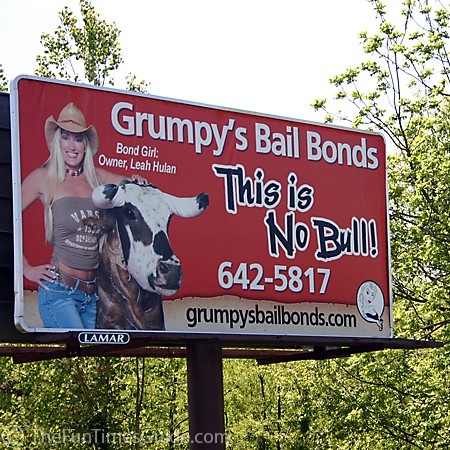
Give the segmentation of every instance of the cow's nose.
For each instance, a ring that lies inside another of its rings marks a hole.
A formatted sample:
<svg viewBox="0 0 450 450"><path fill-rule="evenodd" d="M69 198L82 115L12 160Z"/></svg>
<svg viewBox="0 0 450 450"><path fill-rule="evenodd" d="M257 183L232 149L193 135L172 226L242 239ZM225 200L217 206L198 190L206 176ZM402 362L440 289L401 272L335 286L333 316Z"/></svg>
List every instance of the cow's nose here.
<svg viewBox="0 0 450 450"><path fill-rule="evenodd" d="M182 273L180 261L172 258L168 260L159 260L157 264L157 279L164 279L164 283L170 286L180 286L181 282Z"/></svg>
<svg viewBox="0 0 450 450"><path fill-rule="evenodd" d="M162 261L159 266L159 267L161 274L167 274L169 273L171 269L171 265L167 262L164 262Z"/></svg>

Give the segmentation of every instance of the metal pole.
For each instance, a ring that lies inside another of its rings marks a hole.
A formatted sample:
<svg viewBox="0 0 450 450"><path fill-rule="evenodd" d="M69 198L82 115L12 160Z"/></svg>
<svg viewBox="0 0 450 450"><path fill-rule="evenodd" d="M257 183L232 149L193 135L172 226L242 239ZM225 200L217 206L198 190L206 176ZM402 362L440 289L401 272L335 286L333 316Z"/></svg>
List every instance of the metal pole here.
<svg viewBox="0 0 450 450"><path fill-rule="evenodd" d="M219 342L194 342L187 346L188 395L190 450L225 450L225 435L224 412L222 356L222 347Z"/></svg>

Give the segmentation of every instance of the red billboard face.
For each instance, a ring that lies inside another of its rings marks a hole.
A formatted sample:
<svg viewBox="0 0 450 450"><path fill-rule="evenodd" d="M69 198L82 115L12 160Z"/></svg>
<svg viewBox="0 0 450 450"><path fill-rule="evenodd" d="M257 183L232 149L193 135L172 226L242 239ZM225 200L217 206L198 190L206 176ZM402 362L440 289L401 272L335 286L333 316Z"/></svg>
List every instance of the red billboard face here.
<svg viewBox="0 0 450 450"><path fill-rule="evenodd" d="M99 214L79 213L83 226L104 234L106 243L100 252L97 279L97 328L148 329L201 332L391 337L392 329L390 295L386 185L385 144L380 135L304 122L122 92L30 78L16 80L15 103L13 114L16 171L18 177L16 194L20 195L19 183L50 157L43 126L50 115L56 116L71 101L83 112L87 126L94 124L98 139L94 161L101 185L81 197L91 196ZM38 200L23 212L23 252L29 265L54 264L55 248L45 243L42 206ZM127 306L140 297L148 308L126 307L133 319L125 319L113 292L119 285L122 298L124 279L129 279ZM25 317L24 295L19 301L18 316L24 329L41 329ZM163 299L157 319L145 319L155 297ZM36 284L25 278L24 291L36 290ZM117 178L138 179L134 182L101 183ZM90 241L88 232L79 238L81 247Z"/></svg>

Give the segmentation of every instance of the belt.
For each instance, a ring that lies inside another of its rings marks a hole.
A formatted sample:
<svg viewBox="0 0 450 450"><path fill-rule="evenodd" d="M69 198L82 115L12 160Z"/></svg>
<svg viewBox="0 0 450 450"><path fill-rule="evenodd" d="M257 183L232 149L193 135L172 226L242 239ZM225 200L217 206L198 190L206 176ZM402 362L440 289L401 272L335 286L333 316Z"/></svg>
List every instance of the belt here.
<svg viewBox="0 0 450 450"><path fill-rule="evenodd" d="M61 271L57 272L57 278L63 282L63 283L69 287L74 288L83 292L89 295L95 293L97 289L96 279L89 281L85 281L73 276Z"/></svg>

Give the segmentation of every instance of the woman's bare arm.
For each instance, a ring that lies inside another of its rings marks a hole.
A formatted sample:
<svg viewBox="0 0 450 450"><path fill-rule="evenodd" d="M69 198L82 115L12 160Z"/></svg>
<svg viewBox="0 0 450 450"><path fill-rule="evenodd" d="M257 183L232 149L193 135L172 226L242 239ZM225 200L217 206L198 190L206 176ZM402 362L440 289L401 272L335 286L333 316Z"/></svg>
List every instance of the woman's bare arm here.
<svg viewBox="0 0 450 450"><path fill-rule="evenodd" d="M44 184L48 178L47 171L44 167L39 167L29 174L23 181L21 186L22 202L22 211L24 210L38 199L42 199L44 192Z"/></svg>
<svg viewBox="0 0 450 450"><path fill-rule="evenodd" d="M21 186L22 202L22 210L26 209L38 199L43 200L44 190L44 184L48 178L46 169L43 167L39 167L29 174L23 181ZM31 266L25 256L23 256L23 272L25 277L30 280L45 288L45 286L41 280L52 281L54 277L54 273L50 272L55 268L49 264L45 264L37 266Z"/></svg>

